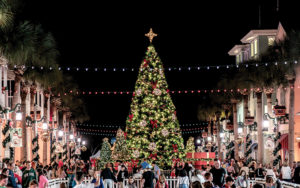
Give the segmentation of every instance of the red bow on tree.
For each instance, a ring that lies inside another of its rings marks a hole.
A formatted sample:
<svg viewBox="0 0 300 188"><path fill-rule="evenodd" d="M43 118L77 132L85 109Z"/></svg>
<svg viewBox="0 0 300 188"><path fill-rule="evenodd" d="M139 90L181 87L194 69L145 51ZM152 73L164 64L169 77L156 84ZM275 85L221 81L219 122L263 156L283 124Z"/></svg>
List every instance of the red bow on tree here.
<svg viewBox="0 0 300 188"><path fill-rule="evenodd" d="M172 144L173 149L176 154L178 151L178 149L177 144Z"/></svg>
<svg viewBox="0 0 300 188"><path fill-rule="evenodd" d="M129 121L132 121L133 117L133 114L130 114L129 117Z"/></svg>
<svg viewBox="0 0 300 188"><path fill-rule="evenodd" d="M144 65L143 66L144 68L148 66L150 62L151 61L149 61L145 59L144 60Z"/></svg>
<svg viewBox="0 0 300 188"><path fill-rule="evenodd" d="M166 92L169 93L169 89L167 89Z"/></svg>
<svg viewBox="0 0 300 188"><path fill-rule="evenodd" d="M124 132L124 137L126 140L127 134L127 132Z"/></svg>
<svg viewBox="0 0 300 188"><path fill-rule="evenodd" d="M156 127L157 129L157 120L151 120L150 122L152 126L152 128Z"/></svg>
<svg viewBox="0 0 300 188"><path fill-rule="evenodd" d="M154 161L157 157L157 154L150 154L149 158L153 159Z"/></svg>
<svg viewBox="0 0 300 188"><path fill-rule="evenodd" d="M154 90L157 86L157 80L156 82L152 82L152 87Z"/></svg>

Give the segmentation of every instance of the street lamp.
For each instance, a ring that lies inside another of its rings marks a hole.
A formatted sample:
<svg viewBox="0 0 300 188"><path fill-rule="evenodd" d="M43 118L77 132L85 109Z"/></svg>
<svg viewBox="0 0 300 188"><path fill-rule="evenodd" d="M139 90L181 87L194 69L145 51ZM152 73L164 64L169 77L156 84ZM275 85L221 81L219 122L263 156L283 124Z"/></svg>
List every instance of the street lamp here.
<svg viewBox="0 0 300 188"><path fill-rule="evenodd" d="M82 141L82 145L85 145L87 143L84 141Z"/></svg>
<svg viewBox="0 0 300 188"><path fill-rule="evenodd" d="M74 135L72 134L68 137L72 140L74 139Z"/></svg>
<svg viewBox="0 0 300 188"><path fill-rule="evenodd" d="M199 138L196 140L197 144L200 144L201 142L201 140Z"/></svg>
<svg viewBox="0 0 300 188"><path fill-rule="evenodd" d="M48 125L46 121L44 121L42 125L42 128L45 132L48 128Z"/></svg>
<svg viewBox="0 0 300 188"><path fill-rule="evenodd" d="M59 130L58 135L60 137L62 137L64 134L65 133L61 130Z"/></svg>
<svg viewBox="0 0 300 188"><path fill-rule="evenodd" d="M22 113L19 109L16 113L16 121L21 121L22 119Z"/></svg>
<svg viewBox="0 0 300 188"><path fill-rule="evenodd" d="M209 136L208 138L207 136L207 140L210 141L213 139Z"/></svg>
<svg viewBox="0 0 300 188"><path fill-rule="evenodd" d="M225 134L224 132L220 132L220 137L223 138L224 138Z"/></svg>
<svg viewBox="0 0 300 188"><path fill-rule="evenodd" d="M238 130L238 134L242 134L243 132L243 128L239 127Z"/></svg>

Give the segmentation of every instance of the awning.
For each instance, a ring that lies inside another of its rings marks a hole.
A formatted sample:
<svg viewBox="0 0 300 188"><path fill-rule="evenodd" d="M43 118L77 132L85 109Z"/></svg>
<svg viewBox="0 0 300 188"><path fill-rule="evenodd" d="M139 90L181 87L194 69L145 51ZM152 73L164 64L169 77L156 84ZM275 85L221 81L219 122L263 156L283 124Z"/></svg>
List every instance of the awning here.
<svg viewBox="0 0 300 188"><path fill-rule="evenodd" d="M285 134L281 135L281 136L279 140L280 145L281 143L281 149L288 149L288 134Z"/></svg>
<svg viewBox="0 0 300 188"><path fill-rule="evenodd" d="M258 144L257 143L253 143L250 148L252 149L250 150L257 150Z"/></svg>

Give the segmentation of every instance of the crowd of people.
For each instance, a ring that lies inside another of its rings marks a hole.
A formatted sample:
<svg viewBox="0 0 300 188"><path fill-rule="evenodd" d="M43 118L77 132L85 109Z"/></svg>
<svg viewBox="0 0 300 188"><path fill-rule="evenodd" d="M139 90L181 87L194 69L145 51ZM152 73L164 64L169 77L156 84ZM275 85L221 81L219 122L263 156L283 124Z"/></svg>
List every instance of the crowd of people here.
<svg viewBox="0 0 300 188"><path fill-rule="evenodd" d="M59 178L67 178L69 182L66 184L62 183L60 186L63 188L68 186L71 188L113 188L117 185L117 188L169 188L168 182L166 176L176 180L176 186L179 188L211 188L218 187L223 188L236 187L240 188L253 187L278 188L282 187L282 181L291 182L300 184L300 162L294 162L291 167L285 162L277 168L270 165L263 166L262 164L258 164L254 161L247 165L242 161L236 161L232 159L221 163L219 160L215 159L214 164L200 167L202 169L195 169L192 164L183 161L174 163L171 171L161 170L155 162L149 163L145 160L141 163L128 171L126 164L121 161L116 164L111 163L107 163L103 169L97 170L87 161L76 159L71 159L64 164L62 160L60 160L52 166L26 161L13 163L9 161L5 162L0 169L0 188L12 187L13 188L46 188L49 184L49 180ZM250 179L259 178L265 179L264 185L256 184L252 185ZM87 178L92 181L87 182L83 181ZM128 180L125 185L123 183L126 178Z"/></svg>

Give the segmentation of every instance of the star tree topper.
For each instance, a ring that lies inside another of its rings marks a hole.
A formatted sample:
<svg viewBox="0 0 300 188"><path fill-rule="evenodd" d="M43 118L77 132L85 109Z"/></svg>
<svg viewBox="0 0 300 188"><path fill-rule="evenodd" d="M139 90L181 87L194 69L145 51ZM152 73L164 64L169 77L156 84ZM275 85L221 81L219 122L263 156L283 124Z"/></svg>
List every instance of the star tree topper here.
<svg viewBox="0 0 300 188"><path fill-rule="evenodd" d="M145 36L149 38L150 42L151 44L153 39L153 38L157 36L157 34L153 32L152 28L151 27L149 33L145 34Z"/></svg>

